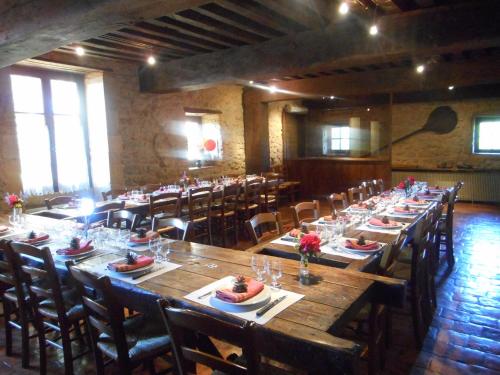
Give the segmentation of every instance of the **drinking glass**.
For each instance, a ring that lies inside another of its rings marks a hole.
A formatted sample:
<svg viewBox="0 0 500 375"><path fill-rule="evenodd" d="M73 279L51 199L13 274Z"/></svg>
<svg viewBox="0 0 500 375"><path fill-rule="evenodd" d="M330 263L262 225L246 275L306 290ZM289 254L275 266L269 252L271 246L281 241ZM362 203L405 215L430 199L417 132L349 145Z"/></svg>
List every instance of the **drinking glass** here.
<svg viewBox="0 0 500 375"><path fill-rule="evenodd" d="M164 262L168 262L171 260L169 259L171 252L171 248L170 241L167 241L162 247L162 257Z"/></svg>
<svg viewBox="0 0 500 375"><path fill-rule="evenodd" d="M154 254L154 257L156 261L160 262L163 260L161 252L162 250L162 242L160 238L153 238L149 240L149 247L150 251Z"/></svg>
<svg viewBox="0 0 500 375"><path fill-rule="evenodd" d="M277 281L282 277L282 264L281 260L274 260L271 262L270 269L270 273L272 280L271 286L274 288L281 288L281 284Z"/></svg>
<svg viewBox="0 0 500 375"><path fill-rule="evenodd" d="M251 264L252 270L256 273L257 277L256 280L261 282L265 281L265 276L269 269L269 264L268 260L266 256L254 255L253 255L251 260Z"/></svg>

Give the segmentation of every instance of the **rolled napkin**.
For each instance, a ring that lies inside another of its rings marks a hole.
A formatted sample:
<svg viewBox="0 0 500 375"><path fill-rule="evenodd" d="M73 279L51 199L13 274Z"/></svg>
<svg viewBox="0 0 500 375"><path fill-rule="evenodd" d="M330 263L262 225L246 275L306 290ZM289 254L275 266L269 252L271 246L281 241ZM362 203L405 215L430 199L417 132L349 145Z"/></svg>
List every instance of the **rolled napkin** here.
<svg viewBox="0 0 500 375"><path fill-rule="evenodd" d="M383 223L382 220L376 218L372 218L369 220L369 224L374 226L383 227L396 227L401 225L398 222L390 220L389 221L388 223Z"/></svg>
<svg viewBox="0 0 500 375"><path fill-rule="evenodd" d="M240 303L245 301L255 296L261 292L264 288L264 284L255 280L251 278L246 278L247 291L242 293L237 293L233 292L231 288L227 288L221 289L216 291L216 298L226 302L236 303Z"/></svg>
<svg viewBox="0 0 500 375"><path fill-rule="evenodd" d="M374 241L367 242L365 245L359 245L356 240L354 240L346 239L344 246L345 248L357 250L375 250L379 248L379 246L378 242Z"/></svg>
<svg viewBox="0 0 500 375"><path fill-rule="evenodd" d="M126 272L134 270L145 267L153 263L154 259L153 258L148 256L147 256L142 255L138 256L134 264L129 264L125 261L116 262L110 263L108 265L108 269L109 269L116 272Z"/></svg>
<svg viewBox="0 0 500 375"><path fill-rule="evenodd" d="M26 237L26 238L20 240L20 242L26 243L28 244L32 244L47 240L49 239L49 234L45 233L38 233L34 238L30 238Z"/></svg>
<svg viewBox="0 0 500 375"><path fill-rule="evenodd" d="M92 241L93 240L87 240L89 241L84 241L80 242L80 245L79 249L74 249L70 247L62 249L59 249L55 252L59 255L61 255L70 256L83 254L93 249L93 246L90 245Z"/></svg>
<svg viewBox="0 0 500 375"><path fill-rule="evenodd" d="M407 210L403 207L394 207L394 212L399 213L413 214L417 214L419 212L415 209L411 209Z"/></svg>
<svg viewBox="0 0 500 375"><path fill-rule="evenodd" d="M159 237L158 233L153 231L150 231L146 232L145 237L140 238L138 234L131 234L129 242L129 246L134 246L142 244L147 244L152 239Z"/></svg>

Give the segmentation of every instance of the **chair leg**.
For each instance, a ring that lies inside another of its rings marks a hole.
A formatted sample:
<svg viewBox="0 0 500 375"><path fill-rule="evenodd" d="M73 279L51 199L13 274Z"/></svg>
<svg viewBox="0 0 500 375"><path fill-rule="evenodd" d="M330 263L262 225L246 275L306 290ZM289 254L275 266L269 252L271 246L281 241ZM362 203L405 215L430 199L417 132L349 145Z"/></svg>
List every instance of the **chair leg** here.
<svg viewBox="0 0 500 375"><path fill-rule="evenodd" d="M453 232L454 231L450 230L446 234L446 253L448 266L451 268L454 266L455 262L453 244Z"/></svg>
<svg viewBox="0 0 500 375"><path fill-rule="evenodd" d="M4 297L3 301L4 319L5 325L5 329L6 345L5 343L6 351L6 355L8 356L12 356L12 328L9 323L8 323L12 314L12 311L11 306L12 308L11 302L7 300Z"/></svg>
<svg viewBox="0 0 500 375"><path fill-rule="evenodd" d="M65 370L65 375L72 375L73 373L73 360L72 349L69 331L69 327L61 327L61 334L63 349L64 362Z"/></svg>
<svg viewBox="0 0 500 375"><path fill-rule="evenodd" d="M95 349L97 350L94 350L94 355L96 366L96 374L99 375L105 375L105 369L104 362L102 354L99 349Z"/></svg>
<svg viewBox="0 0 500 375"><path fill-rule="evenodd" d="M44 326L42 321L38 318L37 319L38 342L39 346L39 357L40 375L45 375L47 372L47 363L46 346L47 346L46 342Z"/></svg>
<svg viewBox="0 0 500 375"><path fill-rule="evenodd" d="M21 359L23 368L29 368L30 363L30 356L29 333L29 320L27 314L27 312L20 308L19 310L21 327L21 340L22 352Z"/></svg>

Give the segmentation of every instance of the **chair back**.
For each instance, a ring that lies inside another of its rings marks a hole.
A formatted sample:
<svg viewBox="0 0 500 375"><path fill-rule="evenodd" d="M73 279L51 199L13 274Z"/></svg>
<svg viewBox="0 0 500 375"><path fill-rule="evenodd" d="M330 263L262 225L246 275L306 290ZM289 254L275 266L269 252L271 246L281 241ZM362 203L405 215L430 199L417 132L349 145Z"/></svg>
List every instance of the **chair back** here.
<svg viewBox="0 0 500 375"><path fill-rule="evenodd" d="M236 183L229 185L223 187L222 197L220 207L220 211L222 216L229 212L235 212L238 204L238 199L240 195L241 189L241 184Z"/></svg>
<svg viewBox="0 0 500 375"><path fill-rule="evenodd" d="M393 276L395 267L397 263L396 261L398 257L401 253L403 249L406 245L408 233L404 230L402 230L391 246L383 253L379 266L379 274L384 276L391 277Z"/></svg>
<svg viewBox="0 0 500 375"><path fill-rule="evenodd" d="M124 314L124 307L119 303L119 299L113 291L110 279L106 276L97 277L97 276L81 269L75 267L68 262L67 266L75 282L82 301L87 324L92 340L91 340L94 353L99 353L97 346L98 339L101 334L105 334L112 338L117 350L118 358L118 362L125 363L129 362L128 348L123 323L125 319ZM99 299L95 299L94 291L98 293Z"/></svg>
<svg viewBox="0 0 500 375"><path fill-rule="evenodd" d="M128 191L125 189L110 189L112 190L100 192L104 201L106 201L114 199L119 196L126 193Z"/></svg>
<svg viewBox="0 0 500 375"><path fill-rule="evenodd" d="M380 194L384 192L385 191L385 187L383 179L376 179L378 180L374 180L375 185L376 189L376 191Z"/></svg>
<svg viewBox="0 0 500 375"><path fill-rule="evenodd" d="M361 186L359 187L352 187L348 189L348 192L349 204L354 204L362 201L366 199L364 193L363 189L364 190Z"/></svg>
<svg viewBox="0 0 500 375"><path fill-rule="evenodd" d="M72 196L58 196L53 198L47 199L45 199L45 204L47 209L49 210L53 208L55 206L60 205L67 204L71 202L76 198Z"/></svg>
<svg viewBox="0 0 500 375"><path fill-rule="evenodd" d="M170 218L154 217L152 223L152 230L158 232L163 236L170 237L169 234L175 231L175 239L186 241L192 241L194 233L194 227L193 222L189 221L185 221L179 218ZM179 233L182 232L182 235Z"/></svg>
<svg viewBox="0 0 500 375"><path fill-rule="evenodd" d="M330 204L331 210L331 214L333 217L337 217L339 213L339 209L341 210L346 209L349 205L346 193L342 192L343 193L332 193L328 198Z"/></svg>
<svg viewBox="0 0 500 375"><path fill-rule="evenodd" d="M281 216L279 212L274 213L261 213L257 214L249 220L246 221L245 224L246 229L251 241L254 245L258 244L262 240L262 236L261 225L267 224L272 227L275 227L271 230L277 232L277 234L283 234L284 232L281 220Z"/></svg>
<svg viewBox="0 0 500 375"><path fill-rule="evenodd" d="M128 229L131 231L135 231L138 225L139 225L140 219L139 215L133 213L127 210L119 210L117 211L108 211L106 223L106 227L111 228L123 228Z"/></svg>
<svg viewBox="0 0 500 375"><path fill-rule="evenodd" d="M147 184L142 186L141 189L142 190L144 194L149 194L154 192L160 189L161 185L161 183L156 183L154 184Z"/></svg>
<svg viewBox="0 0 500 375"><path fill-rule="evenodd" d="M253 209L257 209L260 207L261 203L262 179L256 179L248 180L248 178L245 182L244 193L244 202L245 210Z"/></svg>
<svg viewBox="0 0 500 375"><path fill-rule="evenodd" d="M156 215L163 214L170 217L179 217L181 208L181 198L182 194L179 190L179 192L168 192L154 195L150 195L149 200L149 211L151 218L155 217Z"/></svg>
<svg viewBox="0 0 500 375"><path fill-rule="evenodd" d="M296 205L291 207L294 210L292 211L294 222L295 228L299 228L303 222L308 222L313 221L319 219L320 215L320 205L318 200L314 200L311 202L302 202ZM304 215L305 212L308 215Z"/></svg>
<svg viewBox="0 0 500 375"><path fill-rule="evenodd" d="M242 375L258 373L259 359L253 340L254 323L230 317L216 317L185 308L180 303L173 300L158 300L159 305L165 324L169 331L177 366L177 373L181 375L196 372L196 362L226 374ZM204 351L196 346L195 336L202 335L220 340L241 348L246 360L245 366L238 364Z"/></svg>
<svg viewBox="0 0 500 375"><path fill-rule="evenodd" d="M21 286L21 283L16 279L15 275L16 271L13 259L13 253L9 245L9 241L5 240L0 240L0 284L2 283L6 284L6 289L13 286L17 288L16 289L16 293L19 288L16 287L17 285ZM22 290L19 291L23 292Z"/></svg>
<svg viewBox="0 0 500 375"><path fill-rule="evenodd" d="M212 201L212 197L213 187L197 187L195 188L190 188L188 191L188 216L190 221L194 221L197 219L208 219L210 217L210 213Z"/></svg>
<svg viewBox="0 0 500 375"><path fill-rule="evenodd" d="M106 225L107 218L108 216L108 212L119 210L123 210L126 202L122 201L120 202L114 202L106 203L98 207L95 207L94 212L88 216L87 221L89 224L100 225Z"/></svg>
<svg viewBox="0 0 500 375"><path fill-rule="evenodd" d="M272 206L277 212L279 203L279 185L280 183L278 179L274 179L266 178L264 185L264 204L267 211Z"/></svg>
<svg viewBox="0 0 500 375"><path fill-rule="evenodd" d="M37 307L42 300L51 299L54 303L55 309L58 316L58 321L61 326L65 326L69 328L70 325L67 319L63 296L61 286L52 255L48 247L37 248L31 245L19 242L11 242L10 246L14 253L28 287L31 299Z"/></svg>
<svg viewBox="0 0 500 375"><path fill-rule="evenodd" d="M375 190L373 183L373 181L369 180L367 181L363 181L361 184L360 188L362 188L364 195L365 199L367 199L375 195L376 195Z"/></svg>

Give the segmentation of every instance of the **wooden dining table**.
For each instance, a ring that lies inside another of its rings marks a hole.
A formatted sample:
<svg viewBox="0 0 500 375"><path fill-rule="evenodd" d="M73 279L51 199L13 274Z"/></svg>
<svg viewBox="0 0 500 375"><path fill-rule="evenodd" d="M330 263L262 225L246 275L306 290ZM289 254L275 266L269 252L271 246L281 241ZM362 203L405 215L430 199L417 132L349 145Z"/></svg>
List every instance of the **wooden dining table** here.
<svg viewBox="0 0 500 375"><path fill-rule="evenodd" d="M302 284L298 277L299 263L291 259L282 259L283 275L280 280L283 289L304 295L304 297L275 316L265 324L257 327L262 339L258 350L264 355L313 373L338 373L355 374L359 372L359 360L363 347L359 344L336 336L359 312L369 302L387 304L391 306L403 306L406 281L383 277L349 268L344 269L311 263L310 270L315 282L308 285ZM223 311L185 299L186 295L226 276L254 276L251 266L252 253L181 241L172 241L169 261L181 265L181 267L151 278L136 285L116 279L111 279L120 301L127 307L150 315L160 323L156 300L161 297L177 298L188 307L216 316L225 315ZM94 256L79 262L76 266L92 272L100 265L125 254L127 250L105 245ZM26 215L25 230L75 225L67 220L58 220L32 215ZM56 259L56 265L62 273L68 272L63 261ZM0 221L6 222L6 217L2 216Z"/></svg>

